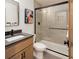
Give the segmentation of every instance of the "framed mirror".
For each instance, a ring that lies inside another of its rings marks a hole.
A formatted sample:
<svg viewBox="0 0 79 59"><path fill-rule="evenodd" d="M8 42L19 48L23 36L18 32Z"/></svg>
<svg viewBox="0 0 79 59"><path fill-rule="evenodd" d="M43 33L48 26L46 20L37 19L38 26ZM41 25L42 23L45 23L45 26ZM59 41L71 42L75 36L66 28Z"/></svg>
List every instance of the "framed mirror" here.
<svg viewBox="0 0 79 59"><path fill-rule="evenodd" d="M5 16L5 26L18 26L19 24L19 3L13 0L5 0L5 13L6 11Z"/></svg>

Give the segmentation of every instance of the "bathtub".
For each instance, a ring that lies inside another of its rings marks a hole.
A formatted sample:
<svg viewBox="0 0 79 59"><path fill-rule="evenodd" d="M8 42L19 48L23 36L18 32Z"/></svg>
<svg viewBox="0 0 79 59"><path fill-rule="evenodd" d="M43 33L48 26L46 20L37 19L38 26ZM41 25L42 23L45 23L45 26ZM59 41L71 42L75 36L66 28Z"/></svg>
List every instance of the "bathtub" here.
<svg viewBox="0 0 79 59"><path fill-rule="evenodd" d="M41 40L40 42L46 45L48 49L46 49L46 51L44 53L44 59L68 59L68 47L63 45L50 42L45 40ZM53 52L54 51L56 52ZM60 53L57 53L58 52Z"/></svg>

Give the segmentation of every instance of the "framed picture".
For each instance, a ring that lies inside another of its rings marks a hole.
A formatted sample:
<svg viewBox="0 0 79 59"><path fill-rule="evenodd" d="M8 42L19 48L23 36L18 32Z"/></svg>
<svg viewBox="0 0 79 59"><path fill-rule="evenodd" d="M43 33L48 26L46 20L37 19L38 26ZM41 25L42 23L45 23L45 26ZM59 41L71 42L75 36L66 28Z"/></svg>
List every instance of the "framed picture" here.
<svg viewBox="0 0 79 59"><path fill-rule="evenodd" d="M33 11L29 9L25 9L25 23L28 24L32 24L33 22Z"/></svg>

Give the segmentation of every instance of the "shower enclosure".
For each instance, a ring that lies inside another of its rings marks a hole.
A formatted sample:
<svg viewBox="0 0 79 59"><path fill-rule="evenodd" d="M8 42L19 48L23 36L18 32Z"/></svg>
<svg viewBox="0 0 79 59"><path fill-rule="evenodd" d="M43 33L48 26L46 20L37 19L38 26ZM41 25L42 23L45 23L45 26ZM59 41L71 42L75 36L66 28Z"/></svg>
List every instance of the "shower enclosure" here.
<svg viewBox="0 0 79 59"><path fill-rule="evenodd" d="M45 8L36 9L36 28L35 26L36 30L35 29L36 33L36 41L40 41L38 42L43 41L47 41L51 43L63 46L66 46L64 47L66 48L61 50L65 50L67 56L68 54L68 47L66 43L67 43L68 34L67 27L68 26L67 23L67 19L68 5L66 2L65 4L63 4L52 6ZM59 49L61 49L61 47L56 47ZM54 49L49 49L52 50ZM55 48L54 46L53 48Z"/></svg>

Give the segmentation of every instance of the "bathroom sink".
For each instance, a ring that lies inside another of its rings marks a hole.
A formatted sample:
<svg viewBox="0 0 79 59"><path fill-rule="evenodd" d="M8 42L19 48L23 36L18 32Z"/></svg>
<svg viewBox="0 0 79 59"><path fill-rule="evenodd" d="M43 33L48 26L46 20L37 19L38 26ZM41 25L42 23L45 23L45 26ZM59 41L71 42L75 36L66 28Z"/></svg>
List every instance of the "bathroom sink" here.
<svg viewBox="0 0 79 59"><path fill-rule="evenodd" d="M20 35L12 37L6 39L6 41L11 42L12 41L19 40L21 38L26 37L23 35Z"/></svg>

